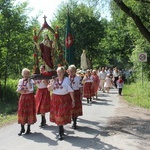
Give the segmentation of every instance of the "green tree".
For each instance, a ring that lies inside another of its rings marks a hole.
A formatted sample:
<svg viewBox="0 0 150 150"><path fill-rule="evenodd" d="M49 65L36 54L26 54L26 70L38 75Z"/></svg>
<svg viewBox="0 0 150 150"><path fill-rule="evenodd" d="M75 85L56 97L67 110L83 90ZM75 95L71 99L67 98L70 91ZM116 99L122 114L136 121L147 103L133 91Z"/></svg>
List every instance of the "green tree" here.
<svg viewBox="0 0 150 150"><path fill-rule="evenodd" d="M0 51L1 49L1 54L0 63L1 61L0 73L1 79L5 79L5 86L8 77L16 77L20 76L21 71L23 67L27 67L31 69L33 65L33 57L32 59L33 49L32 34L33 26L37 26L38 24L36 20L30 21L28 16L26 15L27 11L26 9L28 4L29 3L25 2L15 6L13 5L13 1L9 0L1 0L0 7L1 14L0 15L1 30L0 31L1 35L0 40L1 44Z"/></svg>
<svg viewBox="0 0 150 150"><path fill-rule="evenodd" d="M86 49L87 55L91 60L93 64L95 62L94 60L99 58L100 54L99 53L98 45L100 41L103 36L104 27L101 21L100 22L100 17L99 13L96 13L94 9L94 8L87 7L87 6L83 4L79 4L75 2L71 2L72 5L71 5L67 3L62 4L58 11L56 15L56 19L52 21L53 26L57 26L58 25L60 29L60 34L62 42L63 44L64 42L64 38L66 26L65 25L67 17L66 16L67 4L72 7L68 10L70 10L70 18L71 22L72 32L74 36L75 41L75 58L76 58L75 62L78 67L80 66L80 58L83 49Z"/></svg>
<svg viewBox="0 0 150 150"><path fill-rule="evenodd" d="M131 17L133 22L134 22L136 26L139 31L143 36L145 38L150 42L150 33L149 29L150 13L150 1L148 0L107 0L105 1L101 0L97 0L93 1L91 0L87 0L82 2L88 3L94 6L98 6L98 8L105 10L108 7L110 7L110 3L115 2L115 3L127 16ZM143 15L144 14L146 15Z"/></svg>
<svg viewBox="0 0 150 150"><path fill-rule="evenodd" d="M149 1L141 0L131 1L133 0L123 2L123 0L114 0L114 1L121 9L122 10L129 16L131 17L139 30L142 35L150 42L150 33L148 29L149 25L148 24L150 20L149 15L150 17L150 3ZM146 12L144 18L141 17L141 15L145 12ZM124 3L126 2L127 4ZM144 12L143 10L144 7ZM129 7L128 5L129 3ZM142 12L141 10L142 8Z"/></svg>

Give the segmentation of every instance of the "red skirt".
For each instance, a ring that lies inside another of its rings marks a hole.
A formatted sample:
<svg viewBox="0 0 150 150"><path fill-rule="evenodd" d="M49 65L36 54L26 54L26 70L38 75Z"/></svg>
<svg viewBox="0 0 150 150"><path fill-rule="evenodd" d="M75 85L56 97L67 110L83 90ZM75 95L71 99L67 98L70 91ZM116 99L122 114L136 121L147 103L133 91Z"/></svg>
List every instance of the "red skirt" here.
<svg viewBox="0 0 150 150"><path fill-rule="evenodd" d="M93 83L94 87L94 92L95 94L98 90L99 86L99 82L95 82Z"/></svg>
<svg viewBox="0 0 150 150"><path fill-rule="evenodd" d="M88 98L92 98L90 97L95 96L94 89L95 88L91 88L92 86L92 82L85 82L84 86L83 87L83 94L84 92L83 97Z"/></svg>
<svg viewBox="0 0 150 150"><path fill-rule="evenodd" d="M35 94L36 108L36 113L39 114L43 114L47 112L50 112L50 93L47 88L43 88L45 89L37 89L36 96Z"/></svg>
<svg viewBox="0 0 150 150"><path fill-rule="evenodd" d="M80 95L81 97L80 92L80 90L74 90L75 106L75 107L72 108L72 117L75 117L73 118L80 116L82 116L83 115L82 110L82 103Z"/></svg>
<svg viewBox="0 0 150 150"><path fill-rule="evenodd" d="M58 125L64 125L68 123L71 123L71 114L72 106L72 102L70 94L62 95L58 95L52 94L52 98L50 108L51 112L50 110L50 120L51 122L55 122Z"/></svg>
<svg viewBox="0 0 150 150"><path fill-rule="evenodd" d="M28 94L21 94L19 101L18 108L18 122L19 124L23 124L23 125L27 123L28 124L34 124L36 121L36 112L35 103L34 94L32 93Z"/></svg>

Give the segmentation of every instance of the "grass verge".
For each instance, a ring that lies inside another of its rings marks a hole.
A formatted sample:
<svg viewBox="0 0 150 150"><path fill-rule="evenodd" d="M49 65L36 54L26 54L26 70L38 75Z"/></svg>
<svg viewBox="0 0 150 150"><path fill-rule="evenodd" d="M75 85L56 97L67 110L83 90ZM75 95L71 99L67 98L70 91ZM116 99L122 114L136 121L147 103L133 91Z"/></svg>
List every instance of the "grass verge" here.
<svg viewBox="0 0 150 150"><path fill-rule="evenodd" d="M3 126L14 122L17 121L17 115L15 114L8 115L0 114L0 127L2 127Z"/></svg>
<svg viewBox="0 0 150 150"><path fill-rule="evenodd" d="M150 86L150 82L146 82L143 84L139 82L137 83L133 83L129 85L125 85L123 89L123 94L124 99L133 104L147 109L150 109L150 91L149 93Z"/></svg>

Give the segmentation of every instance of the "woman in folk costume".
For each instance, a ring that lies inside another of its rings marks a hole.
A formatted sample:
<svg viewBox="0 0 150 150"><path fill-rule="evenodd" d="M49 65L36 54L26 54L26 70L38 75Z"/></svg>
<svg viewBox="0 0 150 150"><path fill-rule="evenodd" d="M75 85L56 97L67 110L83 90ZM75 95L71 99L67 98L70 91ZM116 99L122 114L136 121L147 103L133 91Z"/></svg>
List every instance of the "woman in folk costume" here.
<svg viewBox="0 0 150 150"><path fill-rule="evenodd" d="M50 112L50 93L47 88L48 82L47 80L35 80L35 83L37 87L36 96L35 94L36 108L36 112L37 114L41 114L41 122L40 127L44 127L46 124L46 122L45 113ZM43 64L40 68L40 73L44 73L45 71L45 67Z"/></svg>
<svg viewBox="0 0 150 150"><path fill-rule="evenodd" d="M92 101L92 97L95 96L94 89L93 80L93 76L91 75L91 71L89 70L87 70L85 75L83 79L84 84L83 89L83 94L84 92L83 97L87 98L87 102L88 104L90 99L90 103Z"/></svg>
<svg viewBox="0 0 150 150"><path fill-rule="evenodd" d="M26 68L25 67L22 71L22 74L23 78L19 80L18 86L17 88L17 92L21 94L20 97L18 105L18 123L21 124L21 130L19 134L18 134L19 136L26 131L25 130L24 126L27 122L27 129L26 134L29 134L30 132L30 125L35 123L36 121L36 110L35 105L34 92L33 94L34 88L34 82L33 80L29 78L30 74L30 70L29 70Z"/></svg>
<svg viewBox="0 0 150 150"><path fill-rule="evenodd" d="M83 91L82 80L80 76L76 75L76 67L74 65L70 65L68 68L69 77L70 81L70 84L72 88L74 91L75 107L72 108L72 114L73 126L71 126L75 129L77 128L76 126L77 122L77 118L78 116L82 116L82 99Z"/></svg>
<svg viewBox="0 0 150 150"><path fill-rule="evenodd" d="M57 69L57 73L58 77L56 79L52 79L48 86L48 90L52 90L52 96L50 108L50 120L51 122L55 122L59 127L59 140L62 140L63 138L64 130L63 125L65 125L69 123L71 123L71 116L72 106L73 108L75 104L73 90L70 86L70 83L69 78L64 76L65 72L65 71L64 67L58 67Z"/></svg>
<svg viewBox="0 0 150 150"><path fill-rule="evenodd" d="M97 100L97 93L99 86L100 80L98 74L97 76L97 72L98 71L94 70L92 71L93 79L94 92Z"/></svg>

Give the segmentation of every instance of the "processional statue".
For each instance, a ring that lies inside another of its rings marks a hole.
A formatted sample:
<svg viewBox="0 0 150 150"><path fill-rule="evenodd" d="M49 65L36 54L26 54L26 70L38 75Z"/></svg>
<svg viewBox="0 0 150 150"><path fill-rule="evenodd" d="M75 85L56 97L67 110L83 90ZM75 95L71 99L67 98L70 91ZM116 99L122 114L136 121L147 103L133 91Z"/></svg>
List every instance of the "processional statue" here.
<svg viewBox="0 0 150 150"><path fill-rule="evenodd" d="M58 26L55 31L48 25L46 21L46 17L44 15L44 23L38 34L36 29L34 29L34 35L33 37L35 45L34 48L34 73L33 78L36 79L40 79L49 78L49 79L56 75L56 69L59 64L58 63L58 59L62 64L63 60L63 54L61 44L60 45L59 41ZM50 39L47 33L46 35L45 33L43 41L39 44L38 45L38 40L41 34L44 29L48 29L54 36L54 41L50 40ZM42 74L40 74L39 67L39 59L42 59L42 63L45 67L46 72L45 72ZM40 52L40 56L39 54Z"/></svg>
<svg viewBox="0 0 150 150"><path fill-rule="evenodd" d="M91 63L89 59L87 58L86 54L86 50L83 50L83 53L81 55L81 69L84 71L88 69L91 69Z"/></svg>

